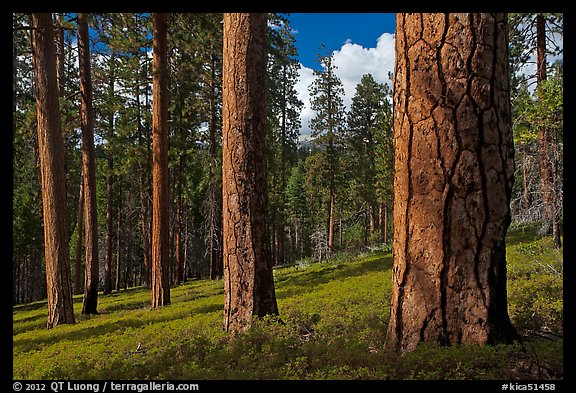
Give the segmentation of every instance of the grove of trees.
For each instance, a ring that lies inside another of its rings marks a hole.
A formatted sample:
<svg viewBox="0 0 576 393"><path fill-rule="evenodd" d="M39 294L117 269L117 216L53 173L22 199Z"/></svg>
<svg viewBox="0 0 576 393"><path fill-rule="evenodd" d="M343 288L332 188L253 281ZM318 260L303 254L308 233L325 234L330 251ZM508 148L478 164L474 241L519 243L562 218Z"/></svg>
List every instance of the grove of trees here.
<svg viewBox="0 0 576 393"><path fill-rule="evenodd" d="M505 235L511 222L540 222L543 234L553 234L555 247L561 247L563 150L562 62L547 63L546 54L559 55L553 36L563 34L561 14L396 14L396 63L391 88L365 73L355 90L349 109L344 106L344 90L331 54L319 54L319 66L309 90L315 117L311 120L312 140L299 140L301 102L296 92L299 64L291 24L284 14L13 13L13 305L48 298L48 327L75 322L71 294L83 294L83 314L97 314L98 296L140 285L150 289L152 309L170 305L170 287L191 279L223 280L225 331L246 330L253 316L278 314L272 268L307 258L322 260L337 252L392 246L394 259L392 300L388 337L391 348L411 351L420 341L487 344L512 341L516 336L507 313ZM534 52L537 56L534 76L524 72Z"/></svg>

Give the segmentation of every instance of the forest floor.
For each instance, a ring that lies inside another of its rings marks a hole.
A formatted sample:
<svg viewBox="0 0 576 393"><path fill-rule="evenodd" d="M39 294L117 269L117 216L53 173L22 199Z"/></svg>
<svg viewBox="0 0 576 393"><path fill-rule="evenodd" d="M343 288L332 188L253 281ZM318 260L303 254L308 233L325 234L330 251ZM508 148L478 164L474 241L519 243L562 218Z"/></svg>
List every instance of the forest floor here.
<svg viewBox="0 0 576 393"><path fill-rule="evenodd" d="M201 280L191 281L171 289L171 305L158 310L150 310L150 291L141 287L99 296L99 316L81 316L82 298L76 295L74 302L77 323L46 330L46 301L13 307L13 379L161 379L433 379L563 379L562 250L552 250L550 238L538 236L531 226L510 229L507 241L509 311L523 341L512 345L440 347L426 344L403 356L384 349L390 303L392 258L390 252L341 253L324 262L302 261L293 266L274 269L274 273L280 318L269 318L259 321L245 334L236 337L228 336L222 331L223 313L223 280Z"/></svg>

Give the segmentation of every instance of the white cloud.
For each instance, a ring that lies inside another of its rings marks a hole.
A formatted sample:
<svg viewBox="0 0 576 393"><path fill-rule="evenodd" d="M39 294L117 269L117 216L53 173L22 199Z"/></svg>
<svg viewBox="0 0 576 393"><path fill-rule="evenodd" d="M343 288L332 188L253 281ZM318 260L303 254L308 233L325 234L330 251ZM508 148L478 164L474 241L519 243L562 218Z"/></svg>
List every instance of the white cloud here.
<svg viewBox="0 0 576 393"><path fill-rule="evenodd" d="M340 49L333 52L334 59L334 63L337 67L336 74L341 80L345 90L344 104L349 110L352 97L354 96L356 86L360 81L363 75L368 73L372 74L375 80L380 83L385 83L392 84L388 77L388 73L394 70L394 35L389 33L384 33L378 38L376 47L372 48L365 48L348 40L344 43ZM299 72L300 76L300 80L295 87L298 93L298 98L304 102L304 107L301 114L301 119L302 127L300 131L301 139L307 138L311 133L309 126L309 121L313 118L314 114L310 107L310 99L308 91L308 87L314 79L313 73L312 69L302 66Z"/></svg>
<svg viewBox="0 0 576 393"><path fill-rule="evenodd" d="M295 88L298 94L298 99L302 101L304 104L301 114L301 124L300 135L301 139L309 137L311 133L309 126L309 121L313 118L315 114L310 105L310 97L308 88L314 79L313 70L307 67L302 66L299 70L299 79L295 86Z"/></svg>

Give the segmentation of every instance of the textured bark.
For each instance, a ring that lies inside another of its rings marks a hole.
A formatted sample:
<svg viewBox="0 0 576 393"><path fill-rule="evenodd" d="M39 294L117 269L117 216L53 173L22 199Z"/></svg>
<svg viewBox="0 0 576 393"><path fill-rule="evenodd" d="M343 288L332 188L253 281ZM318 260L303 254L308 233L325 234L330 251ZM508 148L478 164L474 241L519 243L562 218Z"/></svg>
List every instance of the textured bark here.
<svg viewBox="0 0 576 393"><path fill-rule="evenodd" d="M229 14L224 14L223 71L223 247L224 269L224 327L227 332L242 331L248 327L253 316L261 316L278 313L273 280L272 263L266 216L267 205L266 140L266 14Z"/></svg>
<svg viewBox="0 0 576 393"><path fill-rule="evenodd" d="M50 13L33 13L31 17L33 58L36 94L38 143L41 170L45 255L48 307L47 327L51 328L56 325L75 322L72 302L67 229L65 180L64 165L64 146L59 109L58 92L59 92L56 74L56 65L52 19Z"/></svg>
<svg viewBox="0 0 576 393"><path fill-rule="evenodd" d="M168 73L167 50L167 23L168 15L164 13L154 13L153 18L153 95L152 132L153 136L152 147L153 160L152 165L153 190L152 233L152 307L155 308L170 304L169 269L169 203L168 150Z"/></svg>
<svg viewBox="0 0 576 393"><path fill-rule="evenodd" d="M401 351L412 351L420 341L431 341L446 345L460 343L490 344L511 341L516 337L507 312L505 236L510 220L510 197L513 183L514 161L509 95L506 24L506 14L397 14L396 61L394 88L394 132L395 154L394 203L394 258L391 315L388 331L389 346Z"/></svg>
<svg viewBox="0 0 576 393"><path fill-rule="evenodd" d="M94 116L92 102L92 87L91 76L90 53L87 14L78 13L78 41L80 82L81 104L80 111L82 134L82 157L84 188L85 248L86 262L84 296L82 314L97 314L97 304L99 277L98 254L98 231L96 201L96 171L94 141Z"/></svg>

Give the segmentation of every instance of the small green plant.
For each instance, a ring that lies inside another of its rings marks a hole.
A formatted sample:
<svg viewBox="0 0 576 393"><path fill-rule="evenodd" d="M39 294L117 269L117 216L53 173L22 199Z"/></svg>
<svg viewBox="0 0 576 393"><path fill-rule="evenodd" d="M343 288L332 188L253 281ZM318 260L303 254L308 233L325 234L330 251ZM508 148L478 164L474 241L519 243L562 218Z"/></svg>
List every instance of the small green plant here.
<svg viewBox="0 0 576 393"><path fill-rule="evenodd" d="M327 260L278 268L274 272L280 315L254 320L251 328L244 334L228 336L222 329L223 280L197 280L171 289L172 304L159 310L149 310L150 292L144 288L135 288L99 297L100 316L81 317L81 296L75 297L76 324L45 330L46 301L17 306L13 310L13 374L15 379L399 379L554 379L563 378L562 279L552 271L533 262L533 258L559 268L558 252L550 248L548 241L525 227L520 235L511 230L507 251L509 308L512 320L523 338L522 344L489 346L460 346L442 347L423 343L412 352L402 356L385 348L390 305L392 256L387 250L374 250L360 254L340 253Z"/></svg>

